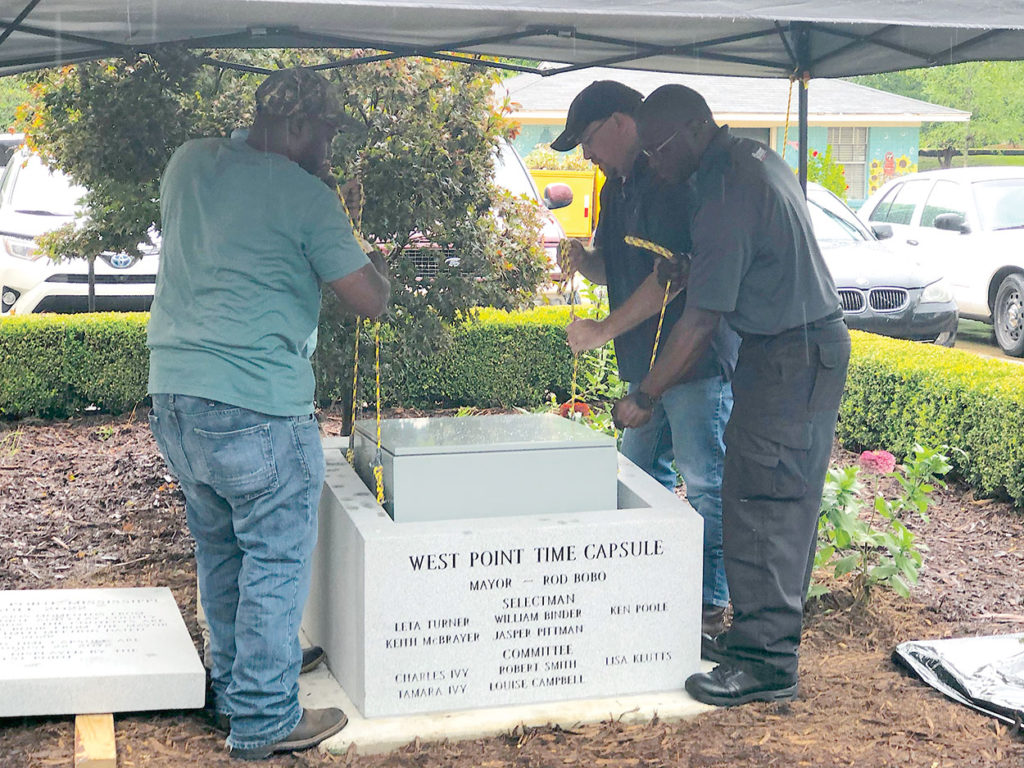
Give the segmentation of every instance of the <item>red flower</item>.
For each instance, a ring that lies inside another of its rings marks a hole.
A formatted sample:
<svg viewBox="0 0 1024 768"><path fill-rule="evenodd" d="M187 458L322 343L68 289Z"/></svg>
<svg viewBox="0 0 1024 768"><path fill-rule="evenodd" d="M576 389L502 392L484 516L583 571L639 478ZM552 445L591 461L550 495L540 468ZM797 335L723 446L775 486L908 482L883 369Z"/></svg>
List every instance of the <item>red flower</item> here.
<svg viewBox="0 0 1024 768"><path fill-rule="evenodd" d="M559 406L559 415L566 418L570 418L569 414L572 412L573 414L578 413L583 417L587 417L591 415L591 409L588 404L581 402L577 402L573 403L569 402L565 402Z"/></svg>
<svg viewBox="0 0 1024 768"><path fill-rule="evenodd" d="M896 462L894 455L887 451L883 450L876 451L864 451L859 458L859 463L861 467L868 471L875 472L881 474L887 474L893 472L895 468Z"/></svg>
<svg viewBox="0 0 1024 768"><path fill-rule="evenodd" d="M817 157L819 153L815 150L811 152L812 156L813 157Z"/></svg>

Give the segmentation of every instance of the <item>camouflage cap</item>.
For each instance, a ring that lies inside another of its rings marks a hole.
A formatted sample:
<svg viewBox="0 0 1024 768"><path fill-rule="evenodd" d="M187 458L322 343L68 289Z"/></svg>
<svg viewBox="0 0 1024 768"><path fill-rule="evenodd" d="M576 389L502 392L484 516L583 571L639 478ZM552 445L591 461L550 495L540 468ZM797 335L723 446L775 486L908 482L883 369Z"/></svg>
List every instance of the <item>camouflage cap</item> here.
<svg viewBox="0 0 1024 768"><path fill-rule="evenodd" d="M304 68L274 70L258 87L255 94L258 113L287 117L300 115L318 118L339 128L354 122L343 110L337 87L315 71Z"/></svg>

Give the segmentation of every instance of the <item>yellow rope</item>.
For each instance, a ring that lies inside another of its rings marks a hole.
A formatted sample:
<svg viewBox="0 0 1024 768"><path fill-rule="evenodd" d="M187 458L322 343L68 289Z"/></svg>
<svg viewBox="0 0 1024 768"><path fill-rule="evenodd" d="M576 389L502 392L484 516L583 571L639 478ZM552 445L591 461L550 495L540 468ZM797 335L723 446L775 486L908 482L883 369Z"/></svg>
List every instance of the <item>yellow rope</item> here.
<svg viewBox="0 0 1024 768"><path fill-rule="evenodd" d="M354 447L353 440L357 411L359 349L360 331L362 323L362 319L357 315L354 342L354 362L352 382L352 397L351 416L350 439L346 457L349 463L354 465Z"/></svg>
<svg viewBox="0 0 1024 768"><path fill-rule="evenodd" d="M624 242L628 245L650 251L666 259L671 260L674 255L671 250L657 243L630 235L624 236Z"/></svg>
<svg viewBox="0 0 1024 768"><path fill-rule="evenodd" d="M623 241L628 245L647 250L668 260L672 260L674 255L671 250L657 243L627 234ZM666 282L664 296L656 331L649 368L652 369L654 365L671 288L671 279Z"/></svg>
<svg viewBox="0 0 1024 768"><path fill-rule="evenodd" d="M376 385L376 452L373 467L373 474L376 486L376 499L379 505L384 503L383 466L382 459L381 416L380 338L380 321L375 323L375 363Z"/></svg>
<svg viewBox="0 0 1024 768"><path fill-rule="evenodd" d="M792 96L793 86L796 79L796 75L792 75L790 79L787 104L787 109L785 121L784 136L781 155L783 159L785 159L788 140L788 133L790 125L790 119Z"/></svg>
<svg viewBox="0 0 1024 768"><path fill-rule="evenodd" d="M560 242L561 260L566 272L569 276L569 293L570 323L576 320L575 305L575 292L573 288L572 267L569 256L569 242L566 238ZM579 362L579 352L573 352L573 367L571 385L571 393L568 413L574 418L576 410L575 406L577 399L577 386Z"/></svg>
<svg viewBox="0 0 1024 768"><path fill-rule="evenodd" d="M669 298L672 281L668 280L666 283L665 292L656 331L649 368L649 371L653 369L659 344L664 318Z"/></svg>
<svg viewBox="0 0 1024 768"><path fill-rule="evenodd" d="M350 435L349 446L346 452L346 459L350 464L354 464L354 435L357 412L358 378L359 344L362 319L357 315L355 324L354 345L354 361L352 385L352 401ZM361 237L359 233L361 224L362 204L362 190L360 186L360 200L358 221L353 218L339 187L335 184L335 190L344 211L349 220L354 236Z"/></svg>

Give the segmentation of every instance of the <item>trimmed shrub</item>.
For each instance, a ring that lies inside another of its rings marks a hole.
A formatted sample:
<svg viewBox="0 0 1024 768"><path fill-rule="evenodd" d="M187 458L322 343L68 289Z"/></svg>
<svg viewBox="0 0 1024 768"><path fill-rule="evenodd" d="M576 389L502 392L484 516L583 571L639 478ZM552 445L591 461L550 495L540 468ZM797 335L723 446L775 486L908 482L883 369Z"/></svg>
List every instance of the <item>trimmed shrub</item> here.
<svg viewBox="0 0 1024 768"><path fill-rule="evenodd" d="M7 318L0 321L0 416L15 418L31 415L46 418L65 417L91 406L105 412L118 413L130 410L145 398L148 373L148 351L145 344L146 313L98 313L71 315L33 315Z"/></svg>
<svg viewBox="0 0 1024 768"><path fill-rule="evenodd" d="M908 455L915 443L931 446L945 445L956 475L983 494L1005 496L1024 507L1024 370L1016 363L984 359L973 354L861 333L853 332L853 353L841 409L837 435L844 446L855 450L884 448L898 456Z"/></svg>
<svg viewBox="0 0 1024 768"><path fill-rule="evenodd" d="M984 359L968 353L853 332L853 353L837 431L841 444L855 450L884 448L899 456L910 454L915 443L936 447L945 445L956 475L985 495L1005 496L1024 507L1024 371L1015 363ZM385 336L382 343L384 405L414 407L538 407L552 394L566 401L572 377L572 356L564 340L569 308L551 306L520 312L481 310L474 317L450 328L448 341L432 358L415 362L403 356L401 346ZM65 417L91 406L110 413L126 412L145 399L148 361L145 337L146 314L42 315L0 319L0 417ZM342 400L351 387L351 360L329 359L329 374L319 376L320 393ZM372 333L363 332L360 359L360 391L363 401L372 401L374 379ZM338 348L323 343L318 356ZM581 378L590 361L581 358Z"/></svg>

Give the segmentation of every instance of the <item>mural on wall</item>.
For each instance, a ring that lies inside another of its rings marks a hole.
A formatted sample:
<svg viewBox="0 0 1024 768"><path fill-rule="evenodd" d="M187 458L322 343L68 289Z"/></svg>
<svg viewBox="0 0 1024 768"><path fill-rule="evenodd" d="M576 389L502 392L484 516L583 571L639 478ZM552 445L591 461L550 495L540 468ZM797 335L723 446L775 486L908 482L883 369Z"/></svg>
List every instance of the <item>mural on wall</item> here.
<svg viewBox="0 0 1024 768"><path fill-rule="evenodd" d="M886 151L882 159L874 159L870 161L869 176L869 194L873 193L884 184L894 178L919 171L917 163L906 154L896 157L892 151Z"/></svg>

